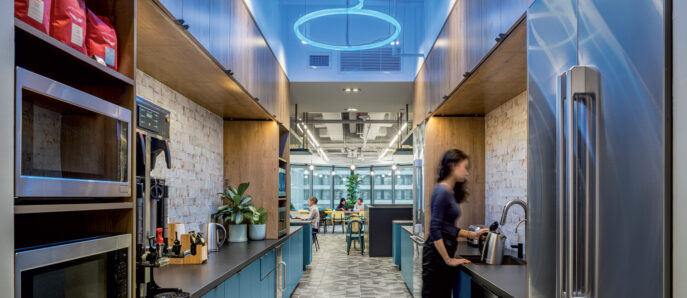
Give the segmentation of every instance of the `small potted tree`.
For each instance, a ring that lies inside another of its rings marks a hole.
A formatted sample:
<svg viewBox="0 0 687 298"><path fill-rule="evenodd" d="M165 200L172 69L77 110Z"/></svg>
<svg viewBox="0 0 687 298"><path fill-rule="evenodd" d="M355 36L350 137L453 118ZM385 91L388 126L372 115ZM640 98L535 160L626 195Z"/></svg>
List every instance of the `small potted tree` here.
<svg viewBox="0 0 687 298"><path fill-rule="evenodd" d="M250 206L249 208L252 213L248 218L250 224L248 228L249 228L249 240L264 240L266 233L266 223L268 215L266 211L265 211L263 207L257 208Z"/></svg>
<svg viewBox="0 0 687 298"><path fill-rule="evenodd" d="M244 223L248 217L252 216L253 212L250 210L252 198L250 195L243 195L249 186L249 182L239 184L238 189L231 186L227 186L221 195L224 203L225 199L227 203L217 208L217 212L212 215L212 219L215 221L220 218L227 224L228 238L229 242L247 242L247 225Z"/></svg>
<svg viewBox="0 0 687 298"><path fill-rule="evenodd" d="M351 209L353 208L357 201L358 191L361 180L358 174L352 174L347 178L346 183L347 193L347 197L346 199L348 207Z"/></svg>

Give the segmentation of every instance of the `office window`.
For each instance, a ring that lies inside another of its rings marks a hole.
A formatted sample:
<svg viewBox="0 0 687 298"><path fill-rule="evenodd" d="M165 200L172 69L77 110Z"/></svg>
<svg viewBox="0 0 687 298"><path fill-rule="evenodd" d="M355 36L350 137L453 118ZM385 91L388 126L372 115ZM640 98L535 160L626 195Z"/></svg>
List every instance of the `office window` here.
<svg viewBox="0 0 687 298"><path fill-rule="evenodd" d="M317 197L318 201L318 208L323 210L326 208L332 208L332 174L331 176L332 167L315 167L314 172L312 187L313 187L313 196Z"/></svg>
<svg viewBox="0 0 687 298"><path fill-rule="evenodd" d="M362 168L358 168L353 172L358 175L360 180L359 184L358 193L358 197L363 199L364 204L371 204L371 173L369 167L364 167Z"/></svg>
<svg viewBox="0 0 687 298"><path fill-rule="evenodd" d="M392 171L391 167L374 167L374 183L373 188L374 190L372 203L377 205L386 204L393 204L393 182Z"/></svg>
<svg viewBox="0 0 687 298"><path fill-rule="evenodd" d="M291 182L290 196L291 204L297 209L309 209L308 203L307 201L310 196L311 184L311 174L306 166L291 166L290 176Z"/></svg>
<svg viewBox="0 0 687 298"><path fill-rule="evenodd" d="M335 168L335 174L333 178L334 186L334 207L338 206L339 202L341 198L346 198L348 194L346 184L350 176L350 168Z"/></svg>
<svg viewBox="0 0 687 298"><path fill-rule="evenodd" d="M413 204L413 167L409 165L410 166L398 166L397 170L395 171L394 176L395 181L394 188L395 193L394 200L394 204Z"/></svg>

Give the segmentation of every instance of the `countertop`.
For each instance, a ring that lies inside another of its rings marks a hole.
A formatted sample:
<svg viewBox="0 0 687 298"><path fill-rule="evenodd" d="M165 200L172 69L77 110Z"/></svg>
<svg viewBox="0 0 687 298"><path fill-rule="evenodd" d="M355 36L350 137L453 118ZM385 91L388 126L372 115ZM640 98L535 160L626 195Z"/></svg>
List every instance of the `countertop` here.
<svg viewBox="0 0 687 298"><path fill-rule="evenodd" d="M291 219L290 222L291 225L303 225L312 224L312 222L308 220L296 219Z"/></svg>
<svg viewBox="0 0 687 298"><path fill-rule="evenodd" d="M474 280L500 297L512 297L514 298L527 297L527 274L526 265L488 265L466 264L468 265L459 266L459 270L464 272L471 276ZM468 245L466 241L459 241L458 248L456 252L456 257L463 256L476 256L480 255L479 248ZM510 255L514 257L518 254L514 251L506 249L503 255Z"/></svg>
<svg viewBox="0 0 687 298"><path fill-rule="evenodd" d="M392 224L406 224L411 225L413 224L413 220L394 220L393 219Z"/></svg>
<svg viewBox="0 0 687 298"><path fill-rule="evenodd" d="M478 283L500 297L509 297L516 298L527 297L527 274L526 265L500 265L468 264L457 267L462 271L468 274ZM478 248L468 245L467 241L459 241L455 257L466 256L478 256L481 254ZM413 231L412 226L402 226L402 229L410 235L413 235ZM516 251L505 249L504 255L517 256Z"/></svg>
<svg viewBox="0 0 687 298"><path fill-rule="evenodd" d="M207 263L199 265L169 265L154 270L154 277L157 284L162 287L169 287L180 288L184 291L189 293L192 297L200 297L208 292L254 261L271 250L280 245L297 232L301 230L303 226L292 226L289 233L285 236L279 239L275 239L259 241L251 241L239 243L231 243L223 245L218 252L209 253Z"/></svg>

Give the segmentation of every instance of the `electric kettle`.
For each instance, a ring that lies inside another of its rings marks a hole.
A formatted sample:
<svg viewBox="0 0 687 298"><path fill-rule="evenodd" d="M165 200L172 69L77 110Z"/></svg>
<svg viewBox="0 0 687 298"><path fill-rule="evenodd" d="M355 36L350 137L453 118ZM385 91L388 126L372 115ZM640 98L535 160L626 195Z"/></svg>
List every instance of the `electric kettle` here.
<svg viewBox="0 0 687 298"><path fill-rule="evenodd" d="M506 236L502 234L498 227L498 223L494 222L490 227L490 231L485 233L480 236L479 243L482 252L481 255L481 261L485 262L486 264L499 265L502 263L503 255L505 247Z"/></svg>
<svg viewBox="0 0 687 298"><path fill-rule="evenodd" d="M206 242L208 246L208 252L214 252L219 251L219 248L223 245L227 238L227 232L225 228L221 225L216 223L208 223L206 226L206 234L207 240ZM221 239L219 236L217 231L221 231Z"/></svg>

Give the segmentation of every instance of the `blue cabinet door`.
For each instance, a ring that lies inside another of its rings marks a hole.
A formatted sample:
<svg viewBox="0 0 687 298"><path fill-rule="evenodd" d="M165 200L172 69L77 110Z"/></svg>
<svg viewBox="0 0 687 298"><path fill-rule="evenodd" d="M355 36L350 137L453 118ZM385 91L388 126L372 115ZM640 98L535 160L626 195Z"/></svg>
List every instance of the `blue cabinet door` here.
<svg viewBox="0 0 687 298"><path fill-rule="evenodd" d="M268 274L274 271L276 267L276 249L273 249L264 255L259 259L261 271L261 280L267 278Z"/></svg>
<svg viewBox="0 0 687 298"><path fill-rule="evenodd" d="M240 279L239 296L242 298L261 298L261 289L260 263L259 259L244 268L240 274Z"/></svg>
<svg viewBox="0 0 687 298"><path fill-rule="evenodd" d="M222 284L224 284L224 298L240 298L240 273L236 273L238 274L235 274Z"/></svg>
<svg viewBox="0 0 687 298"><path fill-rule="evenodd" d="M286 269L286 288L283 293L283 297L286 298L291 296L302 276L303 270L303 229L289 238L282 247L282 260L287 264Z"/></svg>
<svg viewBox="0 0 687 298"><path fill-rule="evenodd" d="M413 289L413 244L408 233L402 231L401 236L401 270L402 276L408 288L412 293Z"/></svg>
<svg viewBox="0 0 687 298"><path fill-rule="evenodd" d="M312 238L312 225L310 224L306 224L308 225L304 225L302 231L303 239L302 244L303 242L303 266L311 264L312 258L312 251L313 247Z"/></svg>
<svg viewBox="0 0 687 298"><path fill-rule="evenodd" d="M400 249L401 245L401 225L399 224L394 224L392 230L392 254L393 260L395 265L398 265L400 270L401 262L401 253Z"/></svg>
<svg viewBox="0 0 687 298"><path fill-rule="evenodd" d="M261 282L260 289L261 293L261 297L266 298L271 298L276 296L276 271L271 271Z"/></svg>
<svg viewBox="0 0 687 298"><path fill-rule="evenodd" d="M471 277L467 274L461 270L458 270L458 274L456 276L456 280L453 291L453 297L458 298L471 298Z"/></svg>

